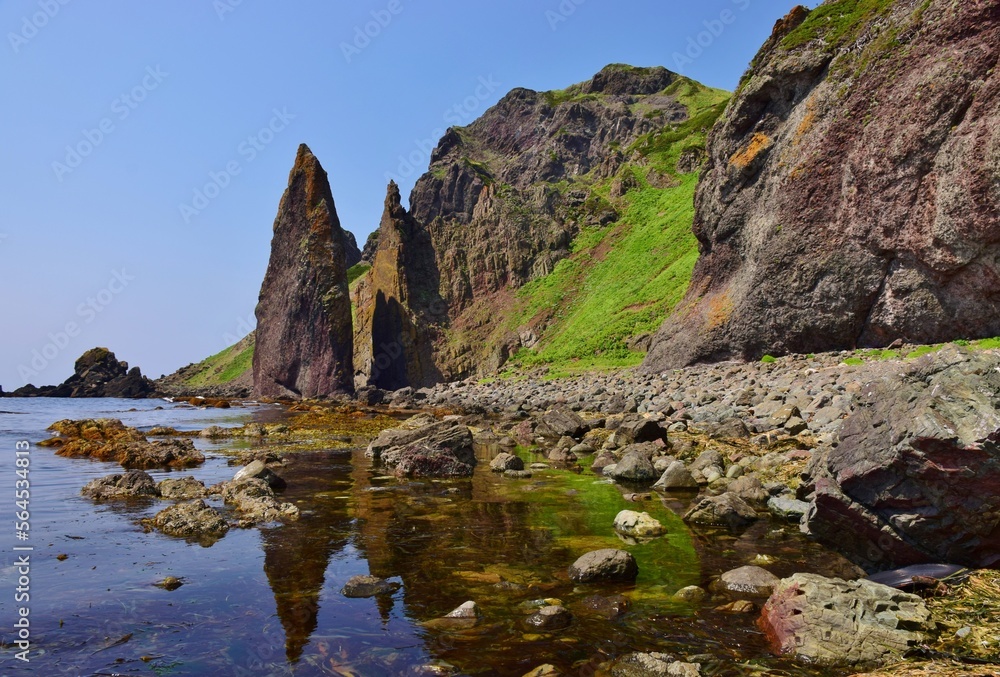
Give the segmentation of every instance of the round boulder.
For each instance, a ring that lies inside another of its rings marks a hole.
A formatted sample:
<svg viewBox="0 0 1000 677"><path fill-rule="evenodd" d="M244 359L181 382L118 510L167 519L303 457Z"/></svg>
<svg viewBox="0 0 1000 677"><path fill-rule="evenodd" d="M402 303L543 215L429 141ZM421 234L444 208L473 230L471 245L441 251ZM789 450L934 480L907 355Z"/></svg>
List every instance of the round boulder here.
<svg viewBox="0 0 1000 677"><path fill-rule="evenodd" d="M603 549L589 552L577 559L569 568L569 578L578 583L585 583L599 581L634 581L638 574L638 566L634 557L627 551L616 549Z"/></svg>

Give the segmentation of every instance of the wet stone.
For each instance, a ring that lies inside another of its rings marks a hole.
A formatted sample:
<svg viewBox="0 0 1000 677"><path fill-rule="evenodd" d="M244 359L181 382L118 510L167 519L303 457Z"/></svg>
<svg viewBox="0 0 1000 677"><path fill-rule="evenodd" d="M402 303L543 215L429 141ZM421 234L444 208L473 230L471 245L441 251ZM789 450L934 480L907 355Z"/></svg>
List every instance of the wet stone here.
<svg viewBox="0 0 1000 677"><path fill-rule="evenodd" d="M350 578L340 592L346 597L351 598L363 598L372 597L385 594L391 594L397 591L401 586L398 582L394 582L369 575L358 575Z"/></svg>

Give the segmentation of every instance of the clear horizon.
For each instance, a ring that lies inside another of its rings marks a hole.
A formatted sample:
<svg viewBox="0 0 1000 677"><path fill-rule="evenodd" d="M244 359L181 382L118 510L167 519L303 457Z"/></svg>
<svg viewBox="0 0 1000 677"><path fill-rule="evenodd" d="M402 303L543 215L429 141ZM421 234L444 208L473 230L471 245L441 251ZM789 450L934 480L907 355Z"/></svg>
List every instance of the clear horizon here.
<svg viewBox="0 0 1000 677"><path fill-rule="evenodd" d="M713 0L697 5L639 0L614 4L592 0L554 0L411 6L408 0L377 0L336 7L314 0L283 6L243 0L217 0L184 6L111 0L97 7L73 0L18 0L0 5L4 89L14 95L0 114L5 160L0 175L0 261L6 290L0 308L5 318L0 383L7 392L30 382L37 386L59 384L71 375L74 361L86 350L102 345L153 379L222 350L253 328L253 309L268 260L273 219L299 144L307 143L328 172L340 220L361 245L379 222L387 181L395 179L405 197L427 166L430 152L447 126L469 124L513 88L560 89L588 79L609 63L665 67L713 87L732 90L777 21L796 3L771 0Z"/></svg>

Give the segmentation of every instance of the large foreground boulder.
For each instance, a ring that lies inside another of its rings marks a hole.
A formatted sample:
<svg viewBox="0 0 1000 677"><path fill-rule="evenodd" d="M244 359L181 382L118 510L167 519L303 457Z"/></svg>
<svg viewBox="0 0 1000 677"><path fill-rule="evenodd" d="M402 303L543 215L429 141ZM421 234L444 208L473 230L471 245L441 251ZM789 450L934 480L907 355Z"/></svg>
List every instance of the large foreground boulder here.
<svg viewBox="0 0 1000 677"><path fill-rule="evenodd" d="M442 421L410 429L395 429L383 431L369 446L367 454L400 477L468 477L472 475L477 461L475 455L472 436L467 426L451 421Z"/></svg>
<svg viewBox="0 0 1000 677"><path fill-rule="evenodd" d="M876 666L901 657L904 652L920 644L934 627L928 610L920 597L866 580L847 582L811 574L800 573L779 582L764 607L760 625L778 653L795 655L812 663L824 665Z"/></svg>
<svg viewBox="0 0 1000 677"><path fill-rule="evenodd" d="M891 374L864 387L858 410L843 423L838 446L815 456L809 470L813 504L803 529L870 569L881 570L918 563L946 562L984 568L1000 564L1000 411L997 407L1000 390L1000 356L948 348L910 364L903 373Z"/></svg>

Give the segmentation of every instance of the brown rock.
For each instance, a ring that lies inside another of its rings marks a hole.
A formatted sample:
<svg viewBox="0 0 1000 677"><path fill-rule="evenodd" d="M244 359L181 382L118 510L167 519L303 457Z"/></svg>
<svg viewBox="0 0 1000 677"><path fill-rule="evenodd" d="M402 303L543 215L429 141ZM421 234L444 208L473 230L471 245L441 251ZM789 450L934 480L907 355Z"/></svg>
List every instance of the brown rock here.
<svg viewBox="0 0 1000 677"><path fill-rule="evenodd" d="M439 275L428 235L401 205L399 189L393 181L389 183L372 267L356 289L357 325L355 331L355 359L356 381L359 386L370 385L393 391L407 386L422 387L433 385L441 380L441 375L434 362L433 345L439 326L447 321L446 305L440 300L436 286Z"/></svg>
<svg viewBox="0 0 1000 677"><path fill-rule="evenodd" d="M300 148L275 220L270 260L256 311L257 325L253 367L255 396L306 398L353 392L353 345L351 307L347 283L344 239L326 173L308 147L303 144Z"/></svg>
<svg viewBox="0 0 1000 677"><path fill-rule="evenodd" d="M1000 77L995 70L1000 52L1000 24L994 3L929 0L917 12L910 3L879 3L879 8L834 31L823 9L793 11L758 53L727 110L710 135L707 162L697 191L694 229L702 251L686 296L655 338L644 366L657 370L704 361L888 345L901 337L918 344L1000 335L1000 315L996 311L1000 273Z"/></svg>

